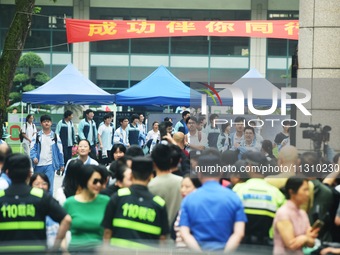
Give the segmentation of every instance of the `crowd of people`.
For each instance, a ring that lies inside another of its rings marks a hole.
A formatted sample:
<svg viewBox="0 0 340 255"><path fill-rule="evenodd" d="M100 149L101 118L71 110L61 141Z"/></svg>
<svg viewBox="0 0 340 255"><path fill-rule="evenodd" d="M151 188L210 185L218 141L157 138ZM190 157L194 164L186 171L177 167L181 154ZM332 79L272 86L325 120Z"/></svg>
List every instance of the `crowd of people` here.
<svg viewBox="0 0 340 255"><path fill-rule="evenodd" d="M296 147L289 144L289 122L284 122L282 132L270 139L261 134L241 116L235 118L233 127L229 124L216 125L217 114L195 116L186 110L181 113L182 119L173 125L170 117L152 123L152 129L147 131L142 113L119 119L120 127L112 125L113 115L109 113L103 117L103 122L98 125L93 120L94 112L89 108L78 127L78 137L72 120L73 112L65 111L63 119L58 122L55 132L51 130L52 120L49 115L40 116L41 130L37 130L33 122L34 116L29 114L22 129L24 154L12 153L10 147L5 143L0 144L0 165L1 169L0 184L0 252L13 251L43 251L47 248L54 250L60 249L72 253L96 253L102 250L121 249L153 250L162 246L179 250L233 252L243 245L265 246L274 254L303 254L307 246L313 248L314 254L340 254L340 249L326 246L332 242L340 242L340 219L338 175L340 153L334 156L333 162L327 162L314 152L299 153ZM318 176L307 169L317 169L321 163L328 166L327 174ZM56 173L63 178L61 187L53 188ZM269 166L280 171L274 172L262 171ZM77 144L77 154L72 158L72 148ZM272 152L275 147L279 150L277 156ZM236 171L220 171L219 169L233 169Z"/></svg>

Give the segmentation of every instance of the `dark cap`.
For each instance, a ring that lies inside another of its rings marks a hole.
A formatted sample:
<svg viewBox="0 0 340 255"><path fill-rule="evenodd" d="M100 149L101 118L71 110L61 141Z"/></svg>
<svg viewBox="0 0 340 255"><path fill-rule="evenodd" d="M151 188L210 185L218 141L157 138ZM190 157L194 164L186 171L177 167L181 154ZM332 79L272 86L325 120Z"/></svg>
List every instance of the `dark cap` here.
<svg viewBox="0 0 340 255"><path fill-rule="evenodd" d="M132 157L132 172L147 173L151 174L153 170L153 162L151 158L149 157L142 156Z"/></svg>
<svg viewBox="0 0 340 255"><path fill-rule="evenodd" d="M242 155L242 159L246 161L248 164L255 165L259 165L268 163L267 162L267 158L260 152L252 151L248 151Z"/></svg>

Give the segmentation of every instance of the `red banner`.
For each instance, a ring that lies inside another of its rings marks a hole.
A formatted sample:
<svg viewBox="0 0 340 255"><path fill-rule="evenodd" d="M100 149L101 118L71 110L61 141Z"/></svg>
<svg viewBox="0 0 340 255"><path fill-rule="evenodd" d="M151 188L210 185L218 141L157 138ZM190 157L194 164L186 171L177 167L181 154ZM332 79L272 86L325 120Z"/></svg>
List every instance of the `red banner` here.
<svg viewBox="0 0 340 255"><path fill-rule="evenodd" d="M105 40L111 40L135 38L143 38L187 36L218 36L272 38L298 40L299 23L298 20L261 20L239 21L163 21L141 20L131 21L133 20L88 20L66 19L66 23L67 39L68 43L85 42Z"/></svg>

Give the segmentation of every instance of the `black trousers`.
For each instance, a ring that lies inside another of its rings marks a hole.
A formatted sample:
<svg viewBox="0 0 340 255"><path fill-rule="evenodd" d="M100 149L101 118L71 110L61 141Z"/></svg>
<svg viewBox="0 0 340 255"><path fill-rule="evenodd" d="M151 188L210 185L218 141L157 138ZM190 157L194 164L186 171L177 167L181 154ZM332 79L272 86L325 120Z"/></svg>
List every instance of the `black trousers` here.
<svg viewBox="0 0 340 255"><path fill-rule="evenodd" d="M64 162L65 167L66 165L68 161L68 160L72 158L72 147L74 146L63 146L63 150Z"/></svg>

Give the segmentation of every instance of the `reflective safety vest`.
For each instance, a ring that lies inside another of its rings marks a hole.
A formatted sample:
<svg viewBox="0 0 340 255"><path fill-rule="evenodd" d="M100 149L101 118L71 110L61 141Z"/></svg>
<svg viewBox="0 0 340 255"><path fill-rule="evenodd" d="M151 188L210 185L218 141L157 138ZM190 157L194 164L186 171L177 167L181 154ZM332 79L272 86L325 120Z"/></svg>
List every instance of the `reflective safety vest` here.
<svg viewBox="0 0 340 255"><path fill-rule="evenodd" d="M44 251L46 248L46 238L45 220L42 220L37 217L36 206L32 200L30 202L30 197L23 201L13 201L17 203L6 202L2 202L1 198L5 197L7 191L1 190L0 193L0 211L0 241L4 241L4 243L0 244L0 252L23 252ZM36 188L31 188L30 195L36 198L43 198L43 190ZM41 239L33 236L45 237ZM19 238L15 240L14 238Z"/></svg>
<svg viewBox="0 0 340 255"><path fill-rule="evenodd" d="M161 219L161 214L165 211L165 202L161 197L152 195L147 190L143 191L139 191L140 193L144 192L153 199L148 199L149 197L138 196L128 188L118 189L117 196L118 196L117 203L117 210L113 218L112 222L114 237L111 238L110 243L113 246L125 248L131 248L144 250L147 249L153 249L153 247L148 244L148 239L152 243L158 242L160 235L162 235L162 229L164 220ZM163 213L162 217L167 217L167 215ZM139 239L142 242L138 242ZM167 218L165 220L167 223Z"/></svg>
<svg viewBox="0 0 340 255"><path fill-rule="evenodd" d="M285 198L281 191L275 187L269 184L263 179L253 178L243 183L235 185L233 189L239 196L243 203L245 213L247 214L248 222L246 226L246 231L245 235L268 237L273 238L272 223L275 216L277 209L285 203Z"/></svg>

